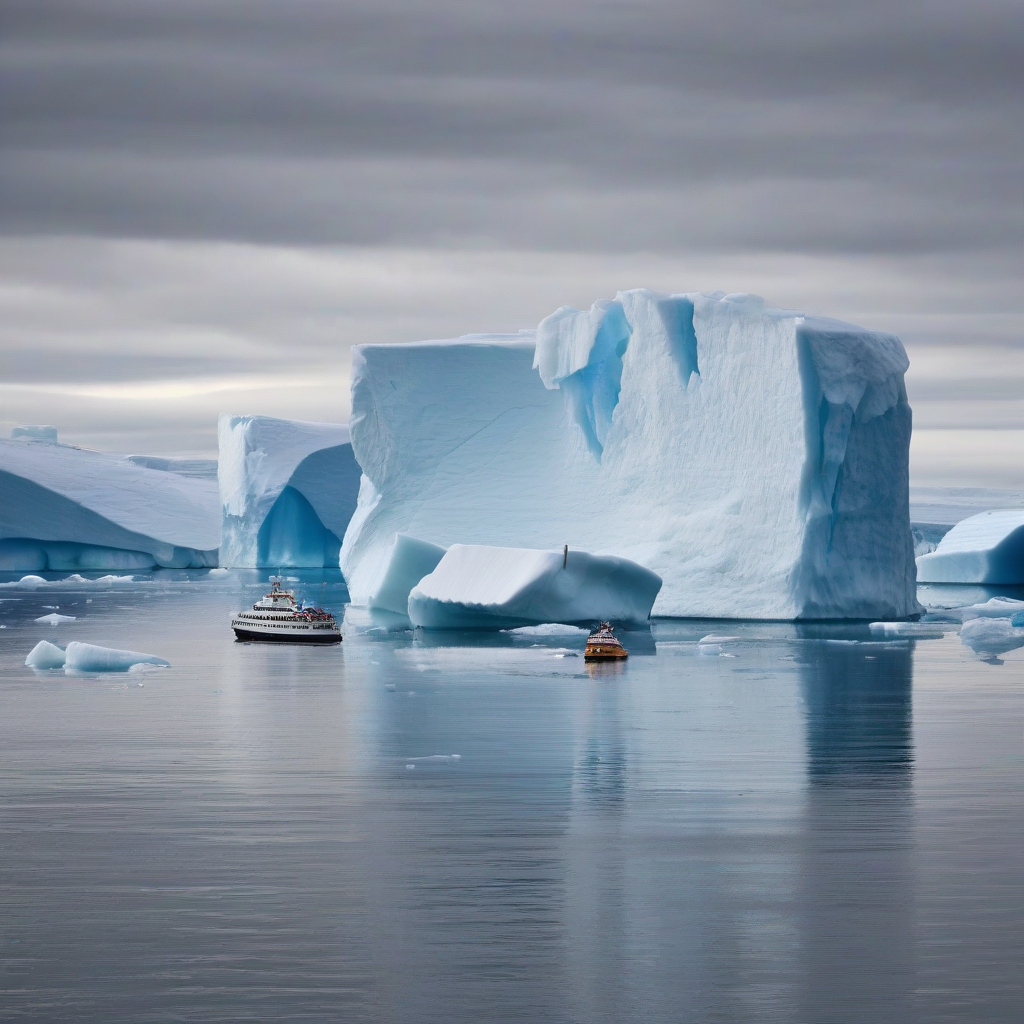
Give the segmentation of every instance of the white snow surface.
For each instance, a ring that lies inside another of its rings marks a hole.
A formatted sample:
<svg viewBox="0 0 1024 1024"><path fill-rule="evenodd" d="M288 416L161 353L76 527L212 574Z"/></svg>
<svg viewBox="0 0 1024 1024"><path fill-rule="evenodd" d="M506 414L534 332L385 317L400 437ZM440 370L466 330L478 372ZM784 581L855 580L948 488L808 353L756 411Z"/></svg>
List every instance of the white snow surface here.
<svg viewBox="0 0 1024 1024"><path fill-rule="evenodd" d="M403 534L397 534L393 543L387 562L376 589L367 602L369 608L407 615L409 594L420 580L434 570L445 554L446 548Z"/></svg>
<svg viewBox="0 0 1024 1024"><path fill-rule="evenodd" d="M408 597L408 614L414 625L432 629L457 628L486 628L503 629L548 623L575 623L610 620L623 625L645 624L662 583L658 575L624 558L570 550L566 559L563 552L452 544L433 572L421 579Z"/></svg>
<svg viewBox="0 0 1024 1024"><path fill-rule="evenodd" d="M218 476L223 518L223 538L220 561L223 566L250 567L337 566L341 540L356 505L360 474L351 450L348 425L288 420L265 416L220 415L218 427L219 449Z"/></svg>
<svg viewBox="0 0 1024 1024"><path fill-rule="evenodd" d="M340 563L354 601L363 604L379 586L396 533L406 533L445 547L458 543L540 549L580 549L628 558L664 578L654 614L734 618L900 618L919 612L908 507L908 459L911 418L903 381L908 359L897 337L770 306L746 295L662 295L635 289L583 312L561 308L535 332L403 345L369 345L353 348L351 441L363 474L358 506L345 537Z"/></svg>
<svg viewBox="0 0 1024 1024"><path fill-rule="evenodd" d="M944 535L934 552L920 556L917 560L918 580L927 583L965 583L1003 585L1024 583L1024 509L988 510L963 520Z"/></svg>
<svg viewBox="0 0 1024 1024"><path fill-rule="evenodd" d="M220 537L220 521L216 485L213 481L187 478L134 465L120 456L90 451L54 442L25 438L0 441L0 490L5 498L0 505L0 570L120 569L164 567L198 567L215 564Z"/></svg>

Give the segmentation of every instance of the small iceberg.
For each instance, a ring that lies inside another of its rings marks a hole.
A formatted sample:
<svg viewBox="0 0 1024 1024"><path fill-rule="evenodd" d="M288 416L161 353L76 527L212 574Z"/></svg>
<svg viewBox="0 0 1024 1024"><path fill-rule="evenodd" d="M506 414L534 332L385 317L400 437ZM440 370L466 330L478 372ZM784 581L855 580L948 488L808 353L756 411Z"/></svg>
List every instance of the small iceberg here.
<svg viewBox="0 0 1024 1024"><path fill-rule="evenodd" d="M960 634L963 643L979 654L988 657L994 657L1020 647L1024 646L1024 628L1014 626L1010 618L977 617L966 622L961 629Z"/></svg>
<svg viewBox="0 0 1024 1024"><path fill-rule="evenodd" d="M882 621L869 623L869 628L872 634L904 639L940 639L945 634L940 625L933 623L924 623L916 621L898 620L900 621Z"/></svg>
<svg viewBox="0 0 1024 1024"><path fill-rule="evenodd" d="M65 653L65 670L71 672L124 672L137 665L150 665L162 667L170 667L170 663L164 659L149 654L127 650L119 650L75 641L68 644Z"/></svg>
<svg viewBox="0 0 1024 1024"><path fill-rule="evenodd" d="M161 667L170 667L170 663L164 659L145 653L115 649L75 641L68 644L66 650L46 641L40 641L27 656L24 664L35 669L49 669L62 668L69 673L91 673L140 671L144 666Z"/></svg>
<svg viewBox="0 0 1024 1024"><path fill-rule="evenodd" d="M26 658L24 663L29 667L41 670L47 670L63 668L65 664L65 651L59 647L47 641L39 641Z"/></svg>
<svg viewBox="0 0 1024 1024"><path fill-rule="evenodd" d="M505 629L554 623L577 624L598 621L613 621L621 625L645 626L662 583L661 577L629 559L607 555L601 556L578 550L544 550L453 544L430 574L421 579L408 596L408 614L414 625L428 629Z"/></svg>
<svg viewBox="0 0 1024 1024"><path fill-rule="evenodd" d="M34 620L35 622L48 624L52 626L67 622L76 621L76 617L67 615L59 614L56 611L52 613L38 617Z"/></svg>

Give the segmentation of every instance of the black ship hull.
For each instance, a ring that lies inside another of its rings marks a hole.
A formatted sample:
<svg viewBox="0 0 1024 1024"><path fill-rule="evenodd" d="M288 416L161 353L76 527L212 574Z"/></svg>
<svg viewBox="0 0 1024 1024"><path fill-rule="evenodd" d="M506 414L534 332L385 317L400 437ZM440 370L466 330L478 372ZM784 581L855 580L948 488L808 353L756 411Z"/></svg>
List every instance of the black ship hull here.
<svg viewBox="0 0 1024 1024"><path fill-rule="evenodd" d="M310 633L289 635L282 633L259 632L242 629L234 627L234 632L238 641L280 643L306 645L323 645L338 644L342 642L342 637L336 633Z"/></svg>

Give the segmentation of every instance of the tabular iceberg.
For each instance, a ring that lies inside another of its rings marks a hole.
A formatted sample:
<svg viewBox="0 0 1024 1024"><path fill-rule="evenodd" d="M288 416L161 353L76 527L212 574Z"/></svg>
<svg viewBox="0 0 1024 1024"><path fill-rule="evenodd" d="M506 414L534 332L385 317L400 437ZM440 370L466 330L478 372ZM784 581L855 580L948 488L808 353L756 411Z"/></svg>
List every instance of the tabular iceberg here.
<svg viewBox="0 0 1024 1024"><path fill-rule="evenodd" d="M917 559L918 580L929 583L965 583L1007 585L1024 583L1024 510L994 510L972 516L955 525L941 540L934 552L923 555Z"/></svg>
<svg viewBox="0 0 1024 1024"><path fill-rule="evenodd" d="M52 437L26 435L16 440L0 440L0 565L1 570L67 570L181 568L216 565L220 534L220 519L216 484L211 480L192 479L135 465L121 457L81 449L55 442Z"/></svg>
<svg viewBox="0 0 1024 1024"><path fill-rule="evenodd" d="M219 457L218 474L223 515L223 535L220 564L233 567L337 567L342 537L356 505L361 473L353 457L347 425L286 420L265 416L235 416L223 413L219 420Z"/></svg>
<svg viewBox="0 0 1024 1024"><path fill-rule="evenodd" d="M414 625L432 629L501 629L548 623L576 624L607 620L623 625L645 625L663 581L656 574L624 558L594 555L576 550L548 551L456 544L449 548L432 573L420 580L408 597L408 614Z"/></svg>
<svg viewBox="0 0 1024 1024"><path fill-rule="evenodd" d="M353 349L351 442L364 475L358 506L345 538L340 562L354 601L364 603L376 588L396 532L408 533L446 547L456 543L561 549L562 545L629 558L665 580L653 612L658 615L776 618L900 618L919 612L908 506L908 462L911 416L903 380L908 361L898 337L771 307L755 297L690 294L668 296L635 289L583 312L562 308L531 332L399 345L366 345Z"/></svg>

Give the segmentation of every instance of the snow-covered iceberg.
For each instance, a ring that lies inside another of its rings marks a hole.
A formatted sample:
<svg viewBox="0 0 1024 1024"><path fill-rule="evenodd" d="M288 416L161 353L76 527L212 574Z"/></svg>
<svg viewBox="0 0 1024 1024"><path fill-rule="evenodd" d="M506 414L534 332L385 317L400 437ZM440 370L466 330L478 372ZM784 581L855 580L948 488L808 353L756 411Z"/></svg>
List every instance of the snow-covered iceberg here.
<svg viewBox="0 0 1024 1024"><path fill-rule="evenodd" d="M220 534L220 518L216 482L194 479L135 465L122 457L79 449L47 438L24 435L14 440L0 440L0 570L11 571L183 568L216 565Z"/></svg>
<svg viewBox="0 0 1024 1024"><path fill-rule="evenodd" d="M544 623L590 623L607 619L621 625L645 625L662 584L660 577L634 562L614 556L597 556L578 550L549 551L455 544L451 546L432 572L419 581L408 597L408 614L414 625L430 629L504 629Z"/></svg>
<svg viewBox="0 0 1024 1024"><path fill-rule="evenodd" d="M235 567L337 567L341 541L356 505L361 471L354 459L347 425L286 420L265 416L237 416L222 413L219 420L219 457L218 472L223 518L223 540L220 553L221 565Z"/></svg>
<svg viewBox="0 0 1024 1024"><path fill-rule="evenodd" d="M958 523L944 535L933 552L920 556L917 560L918 580L928 583L963 583L1005 585L1024 583L1024 509L987 511L970 517Z"/></svg>
<svg viewBox="0 0 1024 1024"><path fill-rule="evenodd" d="M562 545L629 558L665 580L653 613L678 616L896 619L917 613L914 558L908 508L908 462L911 416L904 385L907 357L897 337L777 308L746 295L660 295L636 289L582 312L563 307L532 332L400 345L365 345L353 349L351 442L364 476L357 510L345 536L341 564L354 601L364 604L377 589L396 533L407 533L445 547L461 543L561 550Z"/></svg>
<svg viewBox="0 0 1024 1024"><path fill-rule="evenodd" d="M417 583L434 570L446 553L446 548L403 534L398 534L389 550L386 564L378 577L379 581L375 590L370 596L367 603L369 608L406 615L410 593Z"/></svg>

